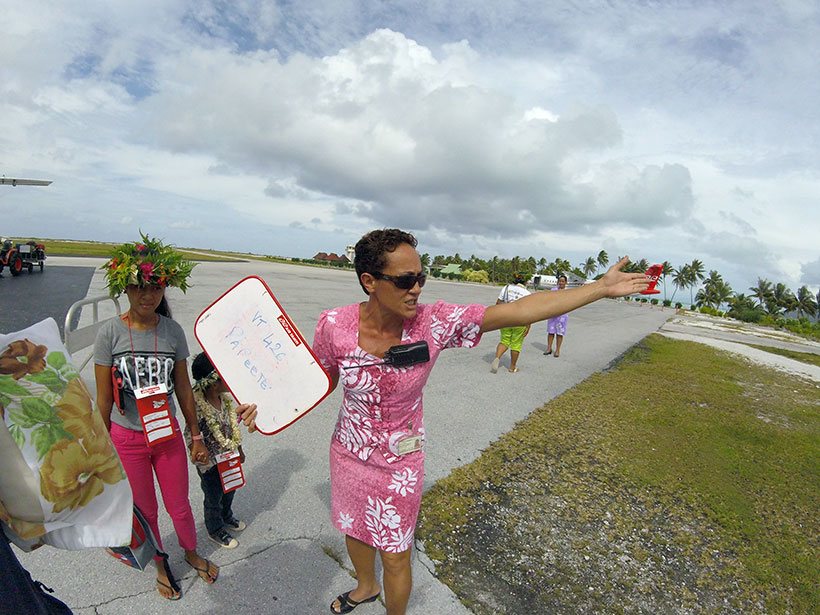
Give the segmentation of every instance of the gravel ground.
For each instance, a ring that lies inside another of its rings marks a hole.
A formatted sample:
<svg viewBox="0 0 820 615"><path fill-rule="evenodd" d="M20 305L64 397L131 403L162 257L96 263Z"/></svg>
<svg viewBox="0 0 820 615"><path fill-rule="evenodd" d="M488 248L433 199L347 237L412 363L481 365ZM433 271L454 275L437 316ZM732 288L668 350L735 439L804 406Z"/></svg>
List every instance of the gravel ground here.
<svg viewBox="0 0 820 615"><path fill-rule="evenodd" d="M686 314L677 316L661 327L660 333L670 338L691 341L705 344L740 355L753 362L796 376L820 382L820 367L815 366L750 347L745 344L751 344L781 348L807 353L820 354L820 343L797 336L787 332L724 318L711 317L699 314Z"/></svg>
<svg viewBox="0 0 820 615"><path fill-rule="evenodd" d="M669 493L637 484L630 484L606 462L606 457L588 453L596 450L594 436L578 430L575 450L545 443L543 455L526 448L527 466L512 473L506 482L487 480L478 488L471 486L452 494L451 517L465 516L462 521L452 524L451 535L442 538L434 518L427 525L436 536L434 558L437 574L446 579L469 609L478 615L535 613L769 613L759 594L749 594L748 574L736 553L721 539L722 532L704 514ZM731 321L682 315L671 320L658 331L667 337L703 343L742 356L748 360L813 382L820 382L820 368L750 347L742 343L782 347L803 352L820 352L820 345L793 335ZM775 612L790 613L786 606Z"/></svg>

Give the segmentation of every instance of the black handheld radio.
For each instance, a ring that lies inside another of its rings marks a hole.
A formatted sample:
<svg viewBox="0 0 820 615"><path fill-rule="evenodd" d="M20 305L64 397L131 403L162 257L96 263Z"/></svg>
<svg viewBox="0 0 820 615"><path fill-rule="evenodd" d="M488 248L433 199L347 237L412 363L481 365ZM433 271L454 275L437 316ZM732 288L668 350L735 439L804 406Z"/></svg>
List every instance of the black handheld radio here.
<svg viewBox="0 0 820 615"><path fill-rule="evenodd" d="M426 340L412 343L396 345L389 348L385 353L384 360L376 363L371 363L344 367L344 369L356 369L368 366L377 365L390 365L396 367L405 367L430 361L429 348Z"/></svg>

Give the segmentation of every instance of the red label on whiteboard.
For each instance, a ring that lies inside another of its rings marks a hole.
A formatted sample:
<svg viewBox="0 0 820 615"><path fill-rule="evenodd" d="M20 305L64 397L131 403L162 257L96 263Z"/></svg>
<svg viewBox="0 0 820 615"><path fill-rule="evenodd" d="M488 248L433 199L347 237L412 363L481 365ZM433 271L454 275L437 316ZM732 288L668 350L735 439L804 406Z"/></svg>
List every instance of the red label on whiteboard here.
<svg viewBox="0 0 820 615"><path fill-rule="evenodd" d="M301 340L298 335L294 332L292 327L284 315L280 315L277 319L290 338L296 347L297 346L301 345Z"/></svg>

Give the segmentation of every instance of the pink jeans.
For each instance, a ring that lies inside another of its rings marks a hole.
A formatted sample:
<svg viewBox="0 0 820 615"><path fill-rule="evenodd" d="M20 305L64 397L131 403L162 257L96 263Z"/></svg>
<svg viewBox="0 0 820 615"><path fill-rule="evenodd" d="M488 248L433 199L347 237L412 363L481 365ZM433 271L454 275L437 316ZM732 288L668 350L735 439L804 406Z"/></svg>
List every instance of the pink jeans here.
<svg viewBox="0 0 820 615"><path fill-rule="evenodd" d="M111 437L127 475L133 494L134 502L146 518L158 542L162 546L158 525L158 507L153 478L155 472L165 507L172 520L181 549L192 551L197 547L195 524L188 496L188 462L185 444L178 425L175 425L176 438L151 447L146 444L143 432L128 429L112 422L111 427Z"/></svg>

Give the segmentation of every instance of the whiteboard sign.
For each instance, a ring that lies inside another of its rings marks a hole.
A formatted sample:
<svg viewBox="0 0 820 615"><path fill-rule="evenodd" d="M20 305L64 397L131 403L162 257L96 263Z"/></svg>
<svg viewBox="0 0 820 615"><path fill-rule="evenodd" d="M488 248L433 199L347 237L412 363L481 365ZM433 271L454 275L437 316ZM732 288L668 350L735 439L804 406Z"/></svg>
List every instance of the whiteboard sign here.
<svg viewBox="0 0 820 615"><path fill-rule="evenodd" d="M262 434L271 435L281 431L312 409L331 392L331 381L297 328L289 318L263 280L255 275L240 281L202 312L194 326L195 336L235 398L240 403L257 403L256 426Z"/></svg>

